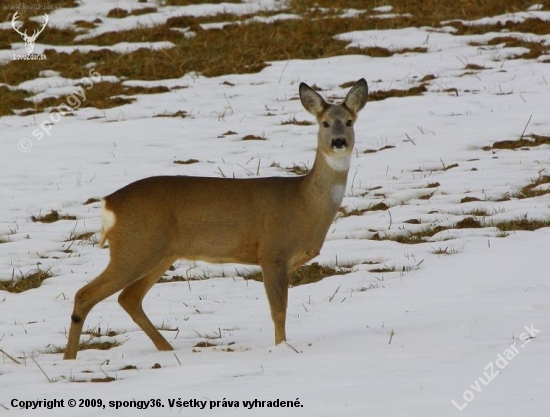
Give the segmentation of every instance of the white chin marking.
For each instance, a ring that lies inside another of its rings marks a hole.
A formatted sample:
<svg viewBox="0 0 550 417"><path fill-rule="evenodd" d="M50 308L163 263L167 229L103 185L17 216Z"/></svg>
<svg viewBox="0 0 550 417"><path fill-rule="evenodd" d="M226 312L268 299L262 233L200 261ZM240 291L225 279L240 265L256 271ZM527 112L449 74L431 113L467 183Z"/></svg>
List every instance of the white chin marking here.
<svg viewBox="0 0 550 417"><path fill-rule="evenodd" d="M114 212L110 210L105 207L105 203L103 200L103 205L101 213L101 220L102 228L105 233L109 231L115 224L116 222L116 218Z"/></svg>
<svg viewBox="0 0 550 417"><path fill-rule="evenodd" d="M334 185L331 191L331 198L334 203L339 205L342 201L345 194L345 189L347 188L343 185Z"/></svg>
<svg viewBox="0 0 550 417"><path fill-rule="evenodd" d="M350 167L351 159L351 154L346 155L342 156L337 155L331 156L325 154L325 159L327 163L333 170L338 171L348 171Z"/></svg>

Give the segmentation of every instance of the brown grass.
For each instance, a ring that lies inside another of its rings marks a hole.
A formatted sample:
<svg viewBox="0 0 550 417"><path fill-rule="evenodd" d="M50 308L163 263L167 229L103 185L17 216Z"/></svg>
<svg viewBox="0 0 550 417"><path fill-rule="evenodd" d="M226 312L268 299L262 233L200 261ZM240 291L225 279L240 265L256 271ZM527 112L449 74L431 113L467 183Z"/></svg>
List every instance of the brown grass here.
<svg viewBox="0 0 550 417"><path fill-rule="evenodd" d="M108 12L107 17L112 18L124 18L128 16L133 15L137 16L157 12L157 7L146 7L144 8L140 8L129 11L120 8L116 8L112 9Z"/></svg>
<svg viewBox="0 0 550 417"><path fill-rule="evenodd" d="M93 107L99 109L106 109L134 102L136 98L127 96L132 96L142 94L156 94L170 91L167 87L160 86L152 87L134 87L124 86L119 83L100 82L94 84L90 90L85 90L86 96L79 107ZM53 98L48 98L36 104L35 108L39 109L43 109L52 107L56 107L64 103L71 103L68 100L69 95Z"/></svg>
<svg viewBox="0 0 550 417"><path fill-rule="evenodd" d="M107 329L104 331L99 327L92 327L94 328L89 328L83 331L82 334L87 336L87 340L80 341L78 349L79 351L92 349L101 350L108 350L121 345L123 343L116 340L106 340L102 341L96 340L102 337L110 337L112 338L122 333L116 331ZM47 351L47 353L64 353L66 347L52 346ZM105 381L96 381L100 383Z"/></svg>
<svg viewBox="0 0 550 417"><path fill-rule="evenodd" d="M289 281L289 286L296 286L313 283L317 282L327 277L346 274L346 272L340 269L335 269L325 265L321 265L317 263L311 263L313 264L304 265L293 272ZM263 282L263 278L262 273L259 271L246 274L242 277L245 279L251 279L256 281Z"/></svg>
<svg viewBox="0 0 550 417"><path fill-rule="evenodd" d="M61 215L58 211L54 210L53 210L48 213L44 215L32 216L31 215L31 220L34 222L49 223L55 222L61 220L76 220L76 217L71 215Z"/></svg>
<svg viewBox="0 0 550 417"><path fill-rule="evenodd" d="M504 44L504 47L519 47L528 49L529 51L523 54L514 56L510 59L535 59L542 55L545 55L549 52L550 48L542 43L543 42L528 41L511 37L499 37L491 39L487 44L492 45ZM550 24L548 27L550 28Z"/></svg>
<svg viewBox="0 0 550 417"><path fill-rule="evenodd" d="M461 204L464 203L472 202L481 201L479 198L467 196L468 197L463 197L460 201Z"/></svg>
<svg viewBox="0 0 550 417"><path fill-rule="evenodd" d="M203 341L199 342L195 345L192 347L197 348L206 348L218 346L218 345L212 342L206 341Z"/></svg>
<svg viewBox="0 0 550 417"><path fill-rule="evenodd" d="M409 244L428 243L425 239L433 236L441 231L455 229L472 229L488 227L496 227L501 231L496 237L503 237L508 236L508 231L532 231L546 227L550 227L550 219L538 220L540 219L530 219L525 215L512 220L497 221L499 222L484 220L481 222L473 217L467 217L448 227L444 226L440 226L428 225L417 231L410 231L404 235L396 235L377 232L370 238L373 240L389 240L405 244ZM451 250L448 248L442 249L431 251L435 254L450 254L459 253L455 250ZM485 210L471 211L469 214L484 217L491 215ZM418 224L416 219L412 219L403 223Z"/></svg>
<svg viewBox="0 0 550 417"><path fill-rule="evenodd" d="M92 378L90 382L97 383L105 383L112 382L116 380L116 378L108 376L104 376L106 377L98 378Z"/></svg>
<svg viewBox="0 0 550 417"><path fill-rule="evenodd" d="M544 145L550 145L550 137L541 135L532 134L523 136L519 139L515 140L507 140L494 142L492 146L488 146L481 148L486 151L496 149L508 149L512 150L519 149L524 149Z"/></svg>
<svg viewBox="0 0 550 417"><path fill-rule="evenodd" d="M375 268L368 271L371 273L384 273L395 272L396 270L395 266L391 267L385 267Z"/></svg>
<svg viewBox="0 0 550 417"><path fill-rule="evenodd" d="M369 93L368 101L380 101L384 100L388 98L397 97L403 97L421 95L428 90L425 84L410 88L406 90L399 90L395 89L374 91L374 92Z"/></svg>
<svg viewBox="0 0 550 417"><path fill-rule="evenodd" d="M464 25L460 22L452 22L449 24L459 30L457 33L462 35L481 34L491 32L500 32L504 31L509 32L516 32L531 33L540 35L544 35L548 33L550 29L550 22L535 18L530 18L520 22L514 22L510 20L506 21L504 24L498 23L486 25ZM494 45L502 42L491 41L490 44Z"/></svg>
<svg viewBox="0 0 550 417"><path fill-rule="evenodd" d="M98 24L102 22L101 19L94 19L96 20L92 21L79 20L74 23L77 28L90 29L92 29L98 26Z"/></svg>
<svg viewBox="0 0 550 417"><path fill-rule="evenodd" d="M496 222L491 225L498 227L502 232L515 231L523 230L524 231L533 231L542 228L546 227L550 227L550 220L544 219L546 220L530 219L525 215L512 220L509 220L500 222Z"/></svg>
<svg viewBox="0 0 550 417"><path fill-rule="evenodd" d="M433 249L431 253L437 255L449 255L456 254L461 252L462 251L451 246L446 246L448 247L440 247Z"/></svg>
<svg viewBox="0 0 550 417"><path fill-rule="evenodd" d="M344 210L340 211L342 216L342 217L355 216L360 216L365 213L367 212L376 211L384 211L389 209L390 207L386 204L384 202L380 202L380 203L375 204L368 207L364 209L358 209L356 208L352 210L348 211Z"/></svg>
<svg viewBox="0 0 550 417"><path fill-rule="evenodd" d="M484 227L479 221L472 217L468 217L464 219L455 224L453 228L456 229L465 229L476 228L480 228Z"/></svg>
<svg viewBox="0 0 550 417"><path fill-rule="evenodd" d="M3 116L15 114L14 110L26 109L33 106L31 103L24 99L32 96L32 93L24 90L16 89L11 89L6 86L1 85L0 88L0 95L2 98L0 106L0 117Z"/></svg>
<svg viewBox="0 0 550 417"><path fill-rule="evenodd" d="M304 120L298 120L294 117L291 117L290 119L281 122L281 125L291 125L306 126L313 125L314 123L310 121Z"/></svg>
<svg viewBox="0 0 550 417"><path fill-rule="evenodd" d="M482 207L478 207L467 212L464 212L464 214L472 216L481 217L485 217L490 216L496 213L497 211L490 212L486 209Z"/></svg>
<svg viewBox="0 0 550 417"><path fill-rule="evenodd" d="M187 165L197 163L200 161L196 159L189 159L187 160L176 160L172 162L175 164L182 164Z"/></svg>
<svg viewBox="0 0 550 417"><path fill-rule="evenodd" d="M82 204L86 205L98 202L102 201L101 200L97 198L89 198Z"/></svg>
<svg viewBox="0 0 550 417"><path fill-rule="evenodd" d="M444 163L443 170L444 171L445 171L455 168L459 166L457 163L453 163L455 164L445 165Z"/></svg>
<svg viewBox="0 0 550 417"><path fill-rule="evenodd" d="M189 114L185 111L179 110L177 111L172 113L166 112L157 114L152 117L175 117L186 118L188 115Z"/></svg>
<svg viewBox="0 0 550 417"><path fill-rule="evenodd" d="M171 6L178 6L193 5L197 4L216 3L216 1L208 0L164 0L164 4ZM242 1L240 0L223 0L223 2L230 3L242 3Z"/></svg>
<svg viewBox="0 0 550 417"><path fill-rule="evenodd" d="M297 175L305 175L309 173L310 169L304 164L305 165L294 164L293 166L285 168L285 171L288 172L293 173Z"/></svg>
<svg viewBox="0 0 550 417"><path fill-rule="evenodd" d="M371 240L382 241L389 240L404 244L414 244L425 243L425 239L432 236L436 233L436 229L433 225L429 225L415 232L409 231L405 234L400 234L396 235L377 232L371 238Z"/></svg>
<svg viewBox="0 0 550 417"><path fill-rule="evenodd" d="M3 82L14 86L25 80L37 78L39 71L49 69L58 71L66 78L79 78L86 75L85 65L90 62L97 62L96 70L101 74L123 76L131 79L154 80L180 77L192 71L208 76L216 76L234 73L247 73L256 72L264 68L269 60L298 59L311 59L348 54L360 54L372 56L390 56L395 53L418 52L422 50L399 50L393 51L383 48L346 48L347 42L336 40L334 36L347 31L399 26L409 26L412 22L402 18L398 22L360 16L355 18L328 17L320 24L316 19L283 20L269 24L257 22L228 25L218 30L197 30L195 37L188 39L170 28L176 21L150 28L141 27L122 32L112 32L81 42L86 44L111 45L119 42L170 41L177 46L168 51L143 49L126 54L120 54L104 50L83 53L76 51L70 54L46 51L49 60L32 62L12 61L3 66ZM58 41L64 44L75 44L68 38L76 36L75 32ZM265 39L271 40L266 44Z"/></svg>
<svg viewBox="0 0 550 417"><path fill-rule="evenodd" d="M367 154L371 153L375 153L383 150L392 149L396 147L393 145L387 145L382 147L377 150L373 149L368 149L363 152L363 153Z"/></svg>
<svg viewBox="0 0 550 417"><path fill-rule="evenodd" d="M399 235L376 232L371 238L373 240L389 240L405 244L413 244L426 243L425 239L433 236L441 231L453 229L467 229L474 228L489 227L490 225L483 224L474 218L472 217L466 217L452 226L435 226L434 224L430 224L416 231L408 231L407 234L397 234ZM410 224L419 224L418 219L413 219L403 222Z"/></svg>
<svg viewBox="0 0 550 417"><path fill-rule="evenodd" d="M47 61L11 61L1 67L0 81L13 86L38 77L39 71L52 70L60 72L63 77L78 79L88 74L87 64L95 61L97 71L103 75L114 75L136 80L154 80L178 78L192 71L208 76L257 72L269 65L267 61L293 59L313 59L351 54L384 57L399 53L424 53L424 48L396 50L376 47L366 48L347 48L347 42L336 40L335 35L357 30L402 28L406 27L437 26L444 20L470 19L524 10L533 3L526 0L486 0L482 1L460 0L455 2L395 0L384 2L377 0L291 0L285 9L257 13L267 16L282 12L301 13L301 19L280 20L270 24L252 21L243 24L252 14L239 16L226 13L198 17L184 16L169 18L166 24L153 27L137 27L127 31L106 33L94 38L75 43L74 39L80 31L50 27L41 34L40 42L55 45L88 44L111 45L119 42L170 41L177 45L169 50L155 50L143 49L126 54L103 50L87 52L59 53L52 50L46 51ZM545 34L550 32L550 22L530 18L524 22L490 26L464 26L457 22L452 23L461 33L509 30ZM96 84L86 105L106 108L131 102L130 98L112 98L118 95L142 94L153 91L125 91L122 87L114 85L111 92ZM0 104L0 116L11 114L13 110L34 107L23 100L31 94L25 91L11 92L0 86L3 99ZM384 4L393 4L395 13L410 13L412 17L401 16L388 19L376 19L371 12L344 18L339 14L343 9L354 8L368 10ZM520 57L533 58L548 51L548 47L534 42L525 42L504 35L490 42L500 42L508 46L523 46L529 48L529 53ZM422 94L426 91L426 84L404 90L375 91L369 96L371 101ZM145 9L123 10L118 8L111 10L110 15L119 18L132 14L151 13L156 8L150 7ZM0 46L8 47L10 43L21 42L19 35L10 29L0 32L3 41ZM203 30L199 24L220 21L239 22L217 30ZM182 5L205 3L221 3L216 0L167 0L166 4ZM197 36L186 38L172 28L190 28ZM38 24L27 19L41 13L29 12L22 18L29 29ZM46 3L64 3L64 7L77 5L74 0L60 1L51 0ZM38 111L55 101L50 99L33 110ZM80 22L79 27L93 27L97 22ZM4 10L3 21L10 20L12 13ZM548 9L550 0L544 0L543 5ZM423 82L435 79L431 76L423 78Z"/></svg>
<svg viewBox="0 0 550 417"><path fill-rule="evenodd" d="M53 274L50 269L43 270L38 265L37 268L31 271L26 274L21 273L19 277L15 279L15 274L12 275L12 279L9 281L0 281L0 290L6 291L14 293L21 293L31 289L37 288L41 286L42 282L48 278L53 277Z"/></svg>
<svg viewBox="0 0 550 417"><path fill-rule="evenodd" d="M55 97L46 98L39 102L32 103L23 99L32 95L28 92L23 90L15 90L7 91L6 95L6 102L2 101L0 108L0 115L14 114L14 109L27 109L26 115L40 112L51 109L63 104L72 104L81 102L70 107L76 109L82 107L93 107L99 109L106 109L132 103L136 100L135 95L146 94L156 94L170 91L167 87L161 86L150 87L132 86L125 86L120 83L99 82L94 84L90 91L83 87L84 97L84 101L77 93ZM183 111L179 111L171 114L159 114L154 117L186 117L187 113ZM0 85L0 91L6 91L6 87ZM69 96L78 97L78 102ZM75 91L80 87L76 86Z"/></svg>
<svg viewBox="0 0 550 417"><path fill-rule="evenodd" d="M550 189L537 189L537 187L543 184L550 184L550 176L546 175L541 175L531 183L521 188L521 189L514 197L522 199L525 198L530 198L545 195L550 193Z"/></svg>
<svg viewBox="0 0 550 417"><path fill-rule="evenodd" d="M253 140L266 140L265 136L261 136L250 134L245 136L241 139L244 141Z"/></svg>
<svg viewBox="0 0 550 417"><path fill-rule="evenodd" d="M487 68L485 67L480 65L474 64L468 64L463 68L466 70L482 70Z"/></svg>
<svg viewBox="0 0 550 417"><path fill-rule="evenodd" d="M95 232L87 232L80 234L70 238L64 241L66 242L80 240L89 240L94 236Z"/></svg>
<svg viewBox="0 0 550 417"><path fill-rule="evenodd" d="M78 349L79 351L86 350L94 349L99 350L108 350L121 345L123 343L116 341L103 341L101 342L92 338L85 341L80 341ZM65 347L54 346L48 349L46 353L65 353Z"/></svg>
<svg viewBox="0 0 550 417"><path fill-rule="evenodd" d="M485 0L481 1L471 0L459 0L451 2L436 0L415 1L407 0L390 0L386 1L374 0L317 0L314 2L307 0L291 0L290 4L292 9L298 11L303 11L315 7L332 9L353 8L361 10L370 10L375 7L386 5L392 5L394 8L392 12L397 13L409 13L424 19L427 25L438 25L441 20L460 19L468 20L510 12L523 11L534 3L526 0L509 0L505 2L500 0ZM548 9L550 3L546 0L539 1Z"/></svg>

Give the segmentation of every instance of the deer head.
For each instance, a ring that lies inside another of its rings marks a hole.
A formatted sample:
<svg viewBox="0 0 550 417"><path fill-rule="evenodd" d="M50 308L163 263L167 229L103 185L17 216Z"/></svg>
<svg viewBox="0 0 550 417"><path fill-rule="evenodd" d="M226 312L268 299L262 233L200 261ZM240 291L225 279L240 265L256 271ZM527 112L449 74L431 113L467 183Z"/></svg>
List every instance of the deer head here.
<svg viewBox="0 0 550 417"><path fill-rule="evenodd" d="M45 18L42 28L39 30L34 30L32 35L30 37L25 30L25 32L21 32L19 29L23 24L17 25L18 12L15 12L12 19L12 26L15 31L20 34L22 38L26 44L26 50L29 54L33 52L36 40L38 36L45 28L49 20L48 15L44 14Z"/></svg>

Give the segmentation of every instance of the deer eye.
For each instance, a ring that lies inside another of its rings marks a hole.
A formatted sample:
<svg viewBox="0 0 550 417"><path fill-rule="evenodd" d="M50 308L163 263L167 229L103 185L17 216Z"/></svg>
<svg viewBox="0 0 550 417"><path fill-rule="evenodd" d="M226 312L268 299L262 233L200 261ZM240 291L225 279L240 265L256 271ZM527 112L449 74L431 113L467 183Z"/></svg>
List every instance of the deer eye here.
<svg viewBox="0 0 550 417"><path fill-rule="evenodd" d="M347 120L346 125L346 126L351 127L353 123L354 122L350 119L351 120Z"/></svg>
<svg viewBox="0 0 550 417"><path fill-rule="evenodd" d="M329 128L330 126L330 125L327 121L323 121L323 123L322 123L325 128Z"/></svg>

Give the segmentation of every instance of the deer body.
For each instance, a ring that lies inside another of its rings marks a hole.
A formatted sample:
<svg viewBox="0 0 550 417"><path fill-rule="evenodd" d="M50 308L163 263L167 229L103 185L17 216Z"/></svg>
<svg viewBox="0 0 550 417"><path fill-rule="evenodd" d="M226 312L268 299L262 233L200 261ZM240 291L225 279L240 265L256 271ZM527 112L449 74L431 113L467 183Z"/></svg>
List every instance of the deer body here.
<svg viewBox="0 0 550 417"><path fill-rule="evenodd" d="M151 177L134 182L103 199L101 245L108 239L111 258L105 271L77 292L64 359L75 359L85 317L95 304L120 290L119 302L160 350L172 350L171 346L150 321L142 310L142 300L147 292L176 259L199 260L215 263L239 263L261 265L274 326L276 344L286 340L285 326L289 275L298 267L319 254L327 232L343 199L354 141L353 122L367 101L367 82L362 78L349 92L343 104L330 105L304 83L300 87L300 97L305 108L317 117L320 125L316 158L312 170L305 176L289 178L281 177L238 179L174 176Z"/></svg>

